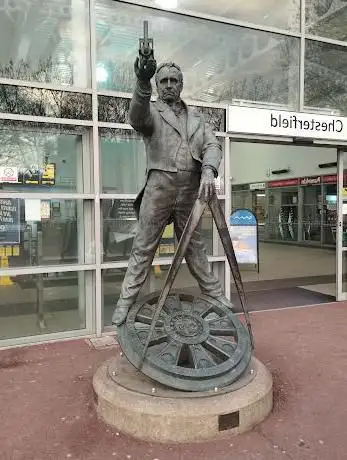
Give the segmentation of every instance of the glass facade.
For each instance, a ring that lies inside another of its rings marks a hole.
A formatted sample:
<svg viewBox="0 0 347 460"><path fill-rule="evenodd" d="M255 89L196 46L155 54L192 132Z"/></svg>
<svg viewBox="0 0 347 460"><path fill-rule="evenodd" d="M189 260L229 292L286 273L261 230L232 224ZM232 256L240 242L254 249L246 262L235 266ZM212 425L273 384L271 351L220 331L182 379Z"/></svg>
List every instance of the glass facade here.
<svg viewBox="0 0 347 460"><path fill-rule="evenodd" d="M98 72L104 76L99 82L99 88L127 92L133 89L133 63L128 54L136 55L138 44L136 39L141 29L143 20L148 20L151 25L151 33L155 38L155 52L157 61L172 60L179 62L184 72L185 85L183 94L187 99L206 102L225 102L232 98L256 101L264 100L295 108L298 101L299 38L285 36L192 17L175 15L169 12L143 8L135 5L120 4L114 9L114 2L108 0L98 2L96 11L97 31L97 50ZM179 36L179 42L171 38Z"/></svg>
<svg viewBox="0 0 347 460"><path fill-rule="evenodd" d="M346 89L347 61L347 48L343 46L339 46L331 44L306 40L305 58L304 101L306 112L309 108L314 107L326 108L331 109L335 114L347 115L347 93Z"/></svg>
<svg viewBox="0 0 347 460"><path fill-rule="evenodd" d="M337 196L337 174L324 176L299 178L277 181L268 181L261 192L250 190L251 184L233 187L232 194L232 209L245 208L251 209L256 215L258 220L259 236L260 241L264 241L277 243L282 242L336 248ZM319 185L304 183L308 180L319 181Z"/></svg>
<svg viewBox="0 0 347 460"><path fill-rule="evenodd" d="M11 79L49 83L65 86L73 86L84 88L90 86L89 41L89 6L87 0L50 0L46 2L39 0L28 1L18 0L1 0L0 5L1 42L0 76Z"/></svg>
<svg viewBox="0 0 347 460"><path fill-rule="evenodd" d="M328 247L335 248L336 240L337 204L338 200L337 185L338 180L337 169L337 149L333 147L322 147L312 146L239 142L231 142L231 168L233 175L231 199L232 203L232 210L240 208L249 208L254 212L258 219L259 236L260 242L287 243L298 245ZM252 163L253 168L248 168L244 166ZM282 171L279 177L274 172Z"/></svg>
<svg viewBox="0 0 347 460"><path fill-rule="evenodd" d="M175 60L184 71L184 99L203 114L218 135L225 152L229 152L229 141L226 132L226 104L254 103L294 110L346 112L347 3L343 1L297 0L264 0L248 2L174 0L153 0L124 2L109 0L50 0L46 1L2 0L0 7L0 346L60 337L102 333L110 324L110 313L119 292L120 283L126 269L136 223L132 210L132 203L143 183L146 162L143 142L128 125L127 114L134 82L133 67L143 29L143 20L148 20L150 35L154 37L156 61ZM334 195L333 183L325 183L318 187L297 191L304 218L312 223L310 236L313 241L329 240L328 223L321 219L316 222L312 213L318 202ZM211 216L207 211L201 224L211 263L227 289L230 273ZM177 243L169 226L163 236L145 291L160 289ZM255 188L251 192L239 190L235 196L241 202L248 200L256 211L259 223L266 227L269 194ZM231 207L230 186L230 161L224 157L217 182L219 197L226 212ZM295 207L291 190L281 191L273 191L273 207L279 202ZM196 289L195 284L184 265L177 281L179 288ZM303 239L307 230L298 227L296 236Z"/></svg>

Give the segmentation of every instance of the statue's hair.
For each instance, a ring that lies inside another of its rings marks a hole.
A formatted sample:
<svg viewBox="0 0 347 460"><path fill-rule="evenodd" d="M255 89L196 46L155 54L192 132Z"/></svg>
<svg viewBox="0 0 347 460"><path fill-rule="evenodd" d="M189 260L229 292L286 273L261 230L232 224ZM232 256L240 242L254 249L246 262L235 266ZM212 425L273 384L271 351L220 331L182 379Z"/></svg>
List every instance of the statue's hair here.
<svg viewBox="0 0 347 460"><path fill-rule="evenodd" d="M175 62L168 61L170 62L165 62L160 64L157 68L155 78L157 84L158 82L158 74L162 68L174 68L177 70L178 70L180 77L180 81L183 82L183 75L180 66L174 63Z"/></svg>

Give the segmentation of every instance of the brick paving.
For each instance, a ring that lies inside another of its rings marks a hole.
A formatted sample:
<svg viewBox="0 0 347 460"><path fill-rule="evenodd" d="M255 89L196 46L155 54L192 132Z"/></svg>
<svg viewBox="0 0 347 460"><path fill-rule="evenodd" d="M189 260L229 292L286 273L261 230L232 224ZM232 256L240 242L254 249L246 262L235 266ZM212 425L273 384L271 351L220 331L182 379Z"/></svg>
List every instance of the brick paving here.
<svg viewBox="0 0 347 460"><path fill-rule="evenodd" d="M108 427L97 419L93 405L92 376L99 364L113 354L120 352L111 340L106 340L94 348L88 340L80 340L4 350L0 351L0 460L59 460L63 459L86 460L128 460L271 460L275 459L308 460L347 460L347 384L347 303L335 303L320 306L252 313L252 319L256 341L256 356L266 364L274 376L275 404L272 414L252 432L218 442L184 445L162 445L136 441Z"/></svg>

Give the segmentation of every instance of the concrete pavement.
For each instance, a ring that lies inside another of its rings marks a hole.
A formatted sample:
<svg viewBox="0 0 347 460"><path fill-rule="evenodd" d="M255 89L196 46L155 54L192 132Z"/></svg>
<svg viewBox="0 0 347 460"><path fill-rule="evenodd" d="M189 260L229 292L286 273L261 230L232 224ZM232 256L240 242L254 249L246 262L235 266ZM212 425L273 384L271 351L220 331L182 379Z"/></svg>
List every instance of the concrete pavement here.
<svg viewBox="0 0 347 460"><path fill-rule="evenodd" d="M92 376L99 364L108 357L119 352L119 347L96 349L86 340L80 340L5 350L0 351L0 460L61 460L65 459L92 460L124 459L139 460L256 460L290 459L295 460L347 460L347 438L346 434L347 418L347 303L336 303L319 306L251 313L256 343L256 356L266 364L274 376L275 400L274 410L267 420L250 433L218 442L186 445L162 445L139 442L114 431L98 421L93 407Z"/></svg>

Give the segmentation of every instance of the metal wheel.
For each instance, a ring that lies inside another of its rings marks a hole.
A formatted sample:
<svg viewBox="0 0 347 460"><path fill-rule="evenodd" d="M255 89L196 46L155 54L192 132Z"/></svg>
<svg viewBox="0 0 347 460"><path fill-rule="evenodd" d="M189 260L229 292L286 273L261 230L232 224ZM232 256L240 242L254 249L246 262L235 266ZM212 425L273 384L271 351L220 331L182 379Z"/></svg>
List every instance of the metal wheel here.
<svg viewBox="0 0 347 460"><path fill-rule="evenodd" d="M141 371L151 378L167 386L186 391L206 391L224 387L233 383L244 373L248 366L251 358L251 344L248 332L237 316L227 307L210 297L202 295L197 297L183 293L177 293L168 297L156 324L154 333L149 345ZM136 303L131 309L124 325L119 328L118 339L125 356L137 368L146 341L159 295L150 295Z"/></svg>

